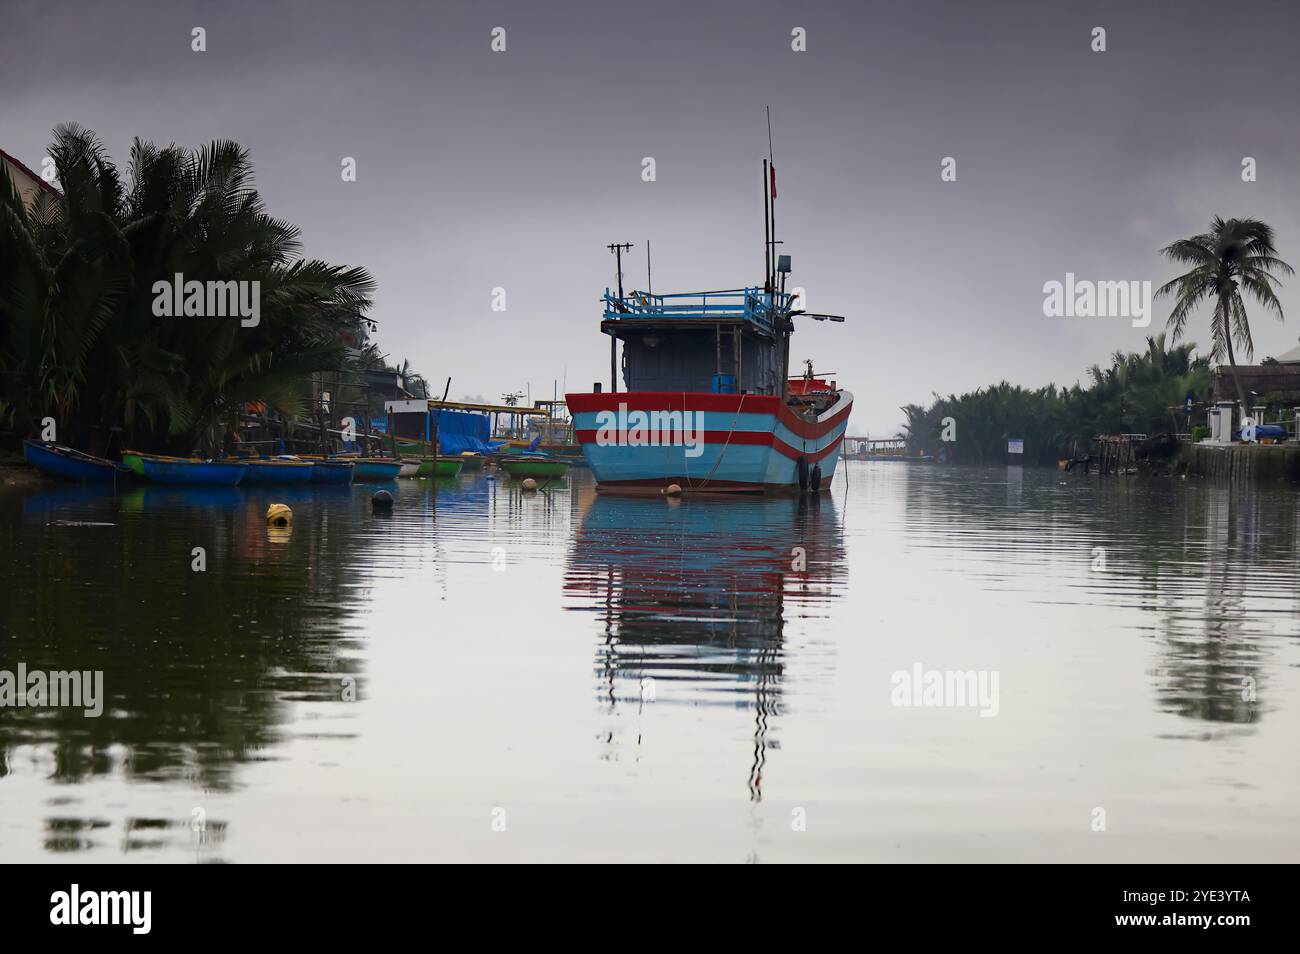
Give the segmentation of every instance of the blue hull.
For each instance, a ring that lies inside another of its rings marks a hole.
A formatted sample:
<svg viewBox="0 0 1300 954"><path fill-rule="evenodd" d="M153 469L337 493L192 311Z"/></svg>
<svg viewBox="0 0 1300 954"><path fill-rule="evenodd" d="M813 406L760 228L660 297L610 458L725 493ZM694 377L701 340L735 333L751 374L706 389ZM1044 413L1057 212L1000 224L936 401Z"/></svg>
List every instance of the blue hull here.
<svg viewBox="0 0 1300 954"><path fill-rule="evenodd" d="M52 445L45 445L27 439L24 443L25 458L29 464L42 472L62 479L110 483L116 480L124 480L130 473L129 469L100 458L96 458Z"/></svg>
<svg viewBox="0 0 1300 954"><path fill-rule="evenodd" d="M241 482L247 470L247 464L191 461L168 461L143 458L143 465L146 477L153 482L165 484L212 486L235 486Z"/></svg>
<svg viewBox="0 0 1300 954"><path fill-rule="evenodd" d="M317 461L312 468L311 481L318 484L349 484L353 481L354 467L353 462L335 462Z"/></svg>
<svg viewBox="0 0 1300 954"><path fill-rule="evenodd" d="M400 472L401 466L400 462L373 461L360 459L353 462L354 466L353 475L355 481L382 481L395 480Z"/></svg>
<svg viewBox="0 0 1300 954"><path fill-rule="evenodd" d="M243 484L299 484L308 483L312 480L314 468L313 464L280 463L265 461L248 461Z"/></svg>

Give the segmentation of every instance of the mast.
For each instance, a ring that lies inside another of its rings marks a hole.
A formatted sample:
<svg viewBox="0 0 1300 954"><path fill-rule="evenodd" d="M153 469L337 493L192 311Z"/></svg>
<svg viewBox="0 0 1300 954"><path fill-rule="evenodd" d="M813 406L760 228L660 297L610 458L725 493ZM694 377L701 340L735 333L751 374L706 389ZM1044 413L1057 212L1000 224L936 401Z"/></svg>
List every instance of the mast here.
<svg viewBox="0 0 1300 954"><path fill-rule="evenodd" d="M772 269L775 265L776 247L777 242L775 235L775 206L774 201L776 196L775 181L775 169L772 145L770 114L770 106L766 107L769 144L768 166L770 170L770 191L765 188L766 200L770 209L770 240L771 252L769 258L769 284L768 291L772 291L771 284L773 280Z"/></svg>
<svg viewBox="0 0 1300 954"><path fill-rule="evenodd" d="M770 241L768 191L768 161L763 159L762 177L764 220L764 290L771 292L771 258L772 246Z"/></svg>

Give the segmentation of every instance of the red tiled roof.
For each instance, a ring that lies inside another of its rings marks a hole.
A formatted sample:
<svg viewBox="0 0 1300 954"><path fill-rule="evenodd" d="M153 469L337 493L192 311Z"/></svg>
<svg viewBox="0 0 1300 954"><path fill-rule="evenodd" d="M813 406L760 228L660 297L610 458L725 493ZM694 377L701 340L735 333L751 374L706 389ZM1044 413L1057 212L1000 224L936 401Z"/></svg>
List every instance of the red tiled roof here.
<svg viewBox="0 0 1300 954"><path fill-rule="evenodd" d="M51 185L42 177L33 171L16 158L4 151L0 149L0 158L2 158L39 184L43 189L53 195L62 197L62 193Z"/></svg>

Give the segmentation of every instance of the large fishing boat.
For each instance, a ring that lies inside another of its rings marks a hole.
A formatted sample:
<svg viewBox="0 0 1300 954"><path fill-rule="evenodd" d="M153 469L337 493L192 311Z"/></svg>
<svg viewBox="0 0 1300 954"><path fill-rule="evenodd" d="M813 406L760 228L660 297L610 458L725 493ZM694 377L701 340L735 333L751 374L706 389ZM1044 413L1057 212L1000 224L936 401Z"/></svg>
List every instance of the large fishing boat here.
<svg viewBox="0 0 1300 954"><path fill-rule="evenodd" d="M786 286L791 257L775 254L767 168L764 171L766 273L762 285L686 294L623 293L620 258L618 291L605 290L601 330L611 341L611 390L566 394L577 440L601 491L661 492L676 485L682 492L815 492L830 488L854 396L821 377L789 378L789 343L798 317L843 322L840 316L807 313ZM623 392L618 391L618 343L622 342ZM618 253L628 245L610 245Z"/></svg>

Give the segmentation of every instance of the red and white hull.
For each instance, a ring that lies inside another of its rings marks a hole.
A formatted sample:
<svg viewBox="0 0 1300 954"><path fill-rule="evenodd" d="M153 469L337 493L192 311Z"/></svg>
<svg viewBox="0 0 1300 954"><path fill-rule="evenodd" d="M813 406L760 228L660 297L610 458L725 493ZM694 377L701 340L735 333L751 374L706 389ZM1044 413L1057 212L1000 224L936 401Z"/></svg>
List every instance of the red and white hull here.
<svg viewBox="0 0 1300 954"><path fill-rule="evenodd" d="M849 391L836 391L832 403L813 420L803 419L778 396L667 392L587 393L566 395L577 439L601 490L656 491L675 483L687 491L787 492L800 490L800 475L820 470L820 488L827 489L836 467L853 400Z"/></svg>

